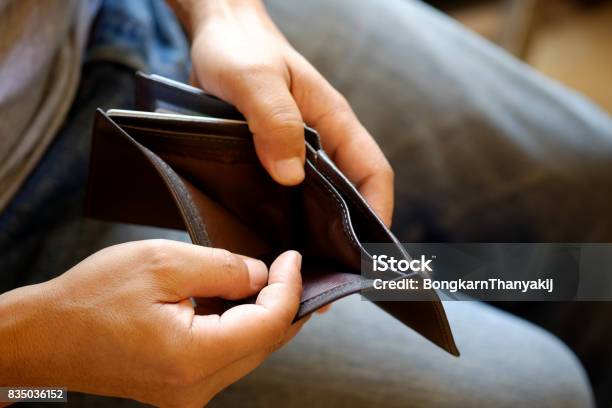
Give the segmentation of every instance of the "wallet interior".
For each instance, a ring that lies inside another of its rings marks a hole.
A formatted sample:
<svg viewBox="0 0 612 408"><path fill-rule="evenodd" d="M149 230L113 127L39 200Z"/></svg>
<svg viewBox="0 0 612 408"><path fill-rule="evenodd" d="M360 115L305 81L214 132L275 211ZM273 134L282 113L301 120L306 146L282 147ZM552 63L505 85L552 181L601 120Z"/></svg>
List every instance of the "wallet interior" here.
<svg viewBox="0 0 612 408"><path fill-rule="evenodd" d="M269 263L285 250L297 248L303 255L302 275L304 289L298 319L331 302L361 290L364 284L360 271L362 259L369 257L361 242L391 242L396 244L401 256L407 256L400 245L351 184L337 169L321 148L317 133L305 127L306 150L305 181L297 186L282 186L273 181L258 161L251 135L245 122L237 118L215 118L187 115L138 111L111 111L106 113L99 111L96 115L86 207L86 214L100 219L182 229L186 229L195 244L225 248L233 252L254 257ZM396 305L403 302L377 302L381 307L451 353L458 355L442 306L433 292L431 301Z"/></svg>
<svg viewBox="0 0 612 408"><path fill-rule="evenodd" d="M378 242L389 239L373 227L359 207L345 197L315 167L316 151L308 142L305 181L298 186L286 187L274 182L259 163L248 127L243 123L192 118L185 116L110 111L108 119L112 121L152 155L168 166L160 167L166 177L175 193L182 196L199 217L187 217L187 229L193 231L206 231L206 239L198 238L198 234L191 233L195 243L228 249L233 252L261 259L270 264L281 252L294 248L303 254L303 278L306 291L324 292L326 279L333 278L329 283L330 289L335 289L339 297L361 290L360 261L362 256L368 256L360 242ZM338 291L338 281L348 284Z"/></svg>

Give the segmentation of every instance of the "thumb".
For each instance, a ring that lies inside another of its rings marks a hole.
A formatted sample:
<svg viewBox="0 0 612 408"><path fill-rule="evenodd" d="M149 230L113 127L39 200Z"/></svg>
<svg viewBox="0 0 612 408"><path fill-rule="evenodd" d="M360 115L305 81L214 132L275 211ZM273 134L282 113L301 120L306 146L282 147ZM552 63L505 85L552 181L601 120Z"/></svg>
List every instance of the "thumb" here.
<svg viewBox="0 0 612 408"><path fill-rule="evenodd" d="M262 164L274 180L284 185L295 185L300 183L304 178L305 147L304 142L304 124L299 110L283 77L272 72L265 73L249 78L248 82L238 86L237 92L232 93L233 102L246 118L250 129L254 136L254 141L257 154Z"/></svg>
<svg viewBox="0 0 612 408"><path fill-rule="evenodd" d="M287 333L298 310L302 291L302 281L300 272L301 264L301 255L294 251L287 251L279 256L271 265L267 285L259 293L255 304L241 304L226 311L220 316L211 315L194 317L192 326L193 332L199 335L204 344L200 349L205 353L215 352L214 347L221 347L224 357L230 360L237 360L253 353L275 348Z"/></svg>

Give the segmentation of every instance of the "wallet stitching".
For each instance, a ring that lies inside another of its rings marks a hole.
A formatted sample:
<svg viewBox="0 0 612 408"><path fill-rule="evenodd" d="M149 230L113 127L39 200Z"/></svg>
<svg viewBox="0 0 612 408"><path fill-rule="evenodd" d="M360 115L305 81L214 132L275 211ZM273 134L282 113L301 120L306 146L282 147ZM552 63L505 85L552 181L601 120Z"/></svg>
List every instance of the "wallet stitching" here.
<svg viewBox="0 0 612 408"><path fill-rule="evenodd" d="M183 183L179 178L168 171L168 169L174 171L167 164L160 159L160 164L164 169L164 171L168 172L167 176L175 182L170 184L171 189L175 190L177 187L180 191L180 197L184 198L187 202L187 206L186 211L190 214L190 218L197 220L197 228L204 238L208 241L206 231L201 227L205 225L197 210L196 212L195 208L195 204L192 199L189 193ZM177 200L182 207L184 207L181 199Z"/></svg>
<svg viewBox="0 0 612 408"><path fill-rule="evenodd" d="M342 202L336 195L332 189L322 181L315 178L310 180L316 180L317 184L325 188L329 192L332 197L338 204L343 217L342 223L344 232L359 253L361 253L361 249L359 245L351 233L348 227L349 223L349 218L348 213L343 206Z"/></svg>
<svg viewBox="0 0 612 408"><path fill-rule="evenodd" d="M442 315L441 317L442 312L440 309L439 301L437 302L433 302L434 308L434 314L436 322L440 330L443 335L443 340L447 347L452 349L457 348L453 346L451 341L452 335L447 325L443 324ZM325 169L321 169L321 173L334 187L338 189L338 185L330 174L326 174ZM357 200L351 199L351 201L355 204L357 209L364 215L368 216L371 214L367 214L364 208L362 208L360 204Z"/></svg>
<svg viewBox="0 0 612 408"><path fill-rule="evenodd" d="M183 211L180 212L184 213L188 213L190 217L198 221L197 226L198 232L202 234L202 238L206 241L202 244L207 244L208 240L206 231L201 226L205 224L197 212L198 211L194 211L195 205L183 183L176 175L176 177L172 174L173 170L159 157L145 147L136 142L138 146L151 162L160 172L162 176L165 180L166 184L173 194L175 201ZM187 221L185 224L189 230L190 225ZM183 197L188 201L185 204L182 199ZM177 187L182 191L177 192Z"/></svg>
<svg viewBox="0 0 612 408"><path fill-rule="evenodd" d="M327 295L331 293L339 292L344 288L348 286L353 284L355 282L345 282L345 283L341 285L327 290L317 295L302 302L303 305L307 305L317 300L322 297Z"/></svg>
<svg viewBox="0 0 612 408"><path fill-rule="evenodd" d="M363 207L363 203L347 194L346 198L350 200L354 204L356 209L363 215L367 218L371 216L372 214L368 212ZM320 171L323 176L338 190L345 190L340 187L339 183L337 183L331 173L327 172L325 168L321 168Z"/></svg>

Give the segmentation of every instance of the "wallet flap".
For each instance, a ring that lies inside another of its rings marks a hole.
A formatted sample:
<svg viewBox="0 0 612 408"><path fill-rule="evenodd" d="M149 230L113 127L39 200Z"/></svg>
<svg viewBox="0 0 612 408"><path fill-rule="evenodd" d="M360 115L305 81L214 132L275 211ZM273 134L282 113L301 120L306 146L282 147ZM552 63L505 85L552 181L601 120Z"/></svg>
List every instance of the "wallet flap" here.
<svg viewBox="0 0 612 408"><path fill-rule="evenodd" d="M85 208L85 215L108 221L133 223L147 225L154 225L167 228L184 229L184 223L176 208L177 204L151 162L122 134L120 129L110 121L102 111L98 109L95 115Z"/></svg>

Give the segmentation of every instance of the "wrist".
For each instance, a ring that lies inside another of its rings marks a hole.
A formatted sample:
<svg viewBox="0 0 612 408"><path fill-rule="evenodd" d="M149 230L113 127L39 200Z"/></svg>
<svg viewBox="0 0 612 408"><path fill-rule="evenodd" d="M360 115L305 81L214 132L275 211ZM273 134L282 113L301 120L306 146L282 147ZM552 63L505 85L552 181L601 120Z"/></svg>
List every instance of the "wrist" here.
<svg viewBox="0 0 612 408"><path fill-rule="evenodd" d="M239 11L253 11L266 14L265 7L261 0L166 0L175 13L190 38L194 37L201 26L212 20L227 17Z"/></svg>
<svg viewBox="0 0 612 408"><path fill-rule="evenodd" d="M53 381L44 367L45 361L58 353L53 352L49 353L51 336L46 335L46 329L52 319L48 312L52 303L50 293L53 289L46 283L22 287L0 295L0 356L0 386L40 386L49 385L49 381Z"/></svg>

